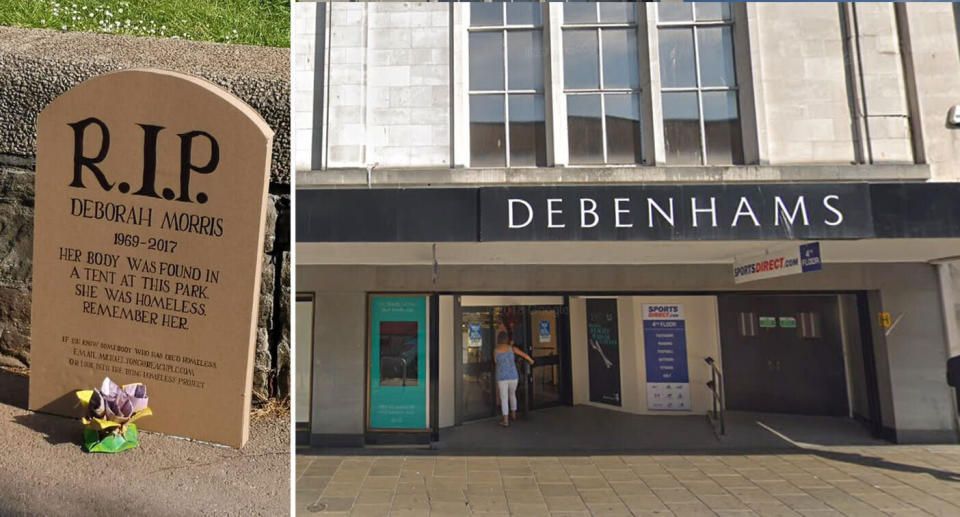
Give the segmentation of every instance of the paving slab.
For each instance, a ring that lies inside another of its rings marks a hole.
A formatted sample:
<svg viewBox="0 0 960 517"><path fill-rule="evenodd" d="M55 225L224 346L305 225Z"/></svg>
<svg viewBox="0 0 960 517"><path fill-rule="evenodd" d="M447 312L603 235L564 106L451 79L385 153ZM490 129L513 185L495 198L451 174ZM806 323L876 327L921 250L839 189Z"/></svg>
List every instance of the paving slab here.
<svg viewBox="0 0 960 517"><path fill-rule="evenodd" d="M870 446L818 446L787 453L753 452L733 455L725 451L693 455L683 452L636 455L494 456L465 458L438 453L429 457L410 455L392 459L391 466L403 472L432 467L456 468L460 477L430 478L429 489L410 494L405 492L423 486L399 483L391 488L361 489L359 497L331 497L330 481L343 473L362 476L357 486L367 487L375 468L375 460L347 455L311 454L308 448L297 453L297 508L305 515L316 513L325 517L344 512L354 515L430 515L605 516L610 515L657 516L787 516L960 515L960 446L916 446L874 445ZM627 472L638 476L635 480L610 481L609 472ZM466 483L469 476L480 476L489 483ZM510 480L530 480L521 488L512 485ZM508 473L531 472L530 477L510 477ZM601 475L572 476L568 471ZM372 498L370 504L362 503L365 495ZM329 474L333 477L308 474L314 472ZM548 474L559 471L564 475L554 477ZM387 514L385 501L389 498L390 510Z"/></svg>

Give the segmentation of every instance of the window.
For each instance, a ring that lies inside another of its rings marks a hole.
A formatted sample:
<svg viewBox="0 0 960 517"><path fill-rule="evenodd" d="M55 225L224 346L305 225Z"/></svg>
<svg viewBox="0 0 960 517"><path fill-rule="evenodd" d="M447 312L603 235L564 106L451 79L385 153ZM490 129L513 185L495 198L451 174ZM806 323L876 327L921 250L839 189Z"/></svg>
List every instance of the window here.
<svg viewBox="0 0 960 517"><path fill-rule="evenodd" d="M625 164L641 162L640 84L637 45L636 12L634 4L603 3L564 3L563 8L563 65L564 79L563 90L566 103L569 159L571 164Z"/></svg>
<svg viewBox="0 0 960 517"><path fill-rule="evenodd" d="M692 165L744 163L734 62L732 20L729 3L660 3L658 7L658 29L661 90L666 158L667 164Z"/></svg>
<svg viewBox="0 0 960 517"><path fill-rule="evenodd" d="M734 22L733 7L726 3L669 3L647 4L629 2L477 3L452 8L459 30L452 35L455 55L469 58L455 66L455 111L464 117L455 117L454 163L477 167L610 166L650 163L687 166L744 164L744 137L751 143L755 137L752 126L741 126L741 112L752 113L750 99L741 99L736 66L740 66L749 93L749 56L735 63L734 33L743 29ZM756 160L754 147L749 148L746 159Z"/></svg>
<svg viewBox="0 0 960 517"><path fill-rule="evenodd" d="M418 327L416 321L385 321L380 323L380 386L418 386Z"/></svg>
<svg viewBox="0 0 960 517"><path fill-rule="evenodd" d="M472 166L515 167L547 165L546 146L544 90L544 74L541 6L537 4L474 3L470 5L469 57L470 162Z"/></svg>

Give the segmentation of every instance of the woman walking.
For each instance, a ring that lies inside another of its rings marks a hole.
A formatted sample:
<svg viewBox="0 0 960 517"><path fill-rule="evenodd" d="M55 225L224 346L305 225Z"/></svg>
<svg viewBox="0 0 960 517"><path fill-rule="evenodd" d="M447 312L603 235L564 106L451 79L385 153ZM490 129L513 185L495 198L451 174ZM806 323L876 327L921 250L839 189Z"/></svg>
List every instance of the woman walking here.
<svg viewBox="0 0 960 517"><path fill-rule="evenodd" d="M509 420L515 420L517 405L516 393L519 377L516 366L515 355L519 355L532 365L534 361L531 357L521 350L510 344L506 331L500 331L497 335L497 343L495 351L497 381L502 417L501 426L505 427L509 426L508 413L509 406Z"/></svg>

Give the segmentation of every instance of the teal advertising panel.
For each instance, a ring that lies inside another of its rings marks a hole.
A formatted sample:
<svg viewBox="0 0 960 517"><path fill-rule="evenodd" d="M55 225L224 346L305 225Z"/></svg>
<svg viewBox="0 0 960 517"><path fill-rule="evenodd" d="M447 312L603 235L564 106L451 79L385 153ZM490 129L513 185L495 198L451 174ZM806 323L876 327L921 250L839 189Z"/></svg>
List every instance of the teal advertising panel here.
<svg viewBox="0 0 960 517"><path fill-rule="evenodd" d="M427 296L372 296L371 301L369 415L369 429L429 429L427 405L428 398L427 377L428 354L427 349Z"/></svg>

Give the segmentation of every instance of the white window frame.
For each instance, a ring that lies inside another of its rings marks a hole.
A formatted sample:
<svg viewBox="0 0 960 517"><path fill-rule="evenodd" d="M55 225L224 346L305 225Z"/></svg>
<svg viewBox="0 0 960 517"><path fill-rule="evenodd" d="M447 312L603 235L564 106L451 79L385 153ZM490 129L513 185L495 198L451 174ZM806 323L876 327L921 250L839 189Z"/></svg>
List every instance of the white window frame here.
<svg viewBox="0 0 960 517"><path fill-rule="evenodd" d="M735 91L737 101L738 123L742 118L739 87L740 81L737 64L735 37L735 16L733 5L729 3L730 15L730 20L719 20L699 21L695 19L696 4L691 2L692 21L661 21L657 11L656 28L658 41L660 29L671 28L692 29L693 38L694 62L696 85L687 87L665 87L660 84L659 89L661 93L695 93L697 97L700 137L701 165L712 165L707 163L707 156L705 126L703 108L703 92L723 92ZM734 50L732 54L735 86L703 86L701 77L700 64L700 55L698 29L713 27L730 27L731 41L734 45ZM744 132L741 130L741 147L743 147ZM731 164L711 164L716 166L733 165ZM660 119L662 127L663 121L662 115ZM741 155L744 149L740 149Z"/></svg>
<svg viewBox="0 0 960 517"><path fill-rule="evenodd" d="M585 168L659 166L667 165L663 125L659 59L658 11L654 4L635 3L640 84L641 120L641 164L569 165L566 99L563 86L563 2L548 2L543 20L544 96L546 122L547 167L568 167ZM734 60L738 106L741 128L744 164L766 164L766 146L762 137L765 133L762 93L758 83L759 67L749 52L760 44L754 23L748 23L748 18L755 18L755 6L731 2L732 20L724 23L732 26L734 41ZM459 168L470 167L469 88L469 40L470 10L469 3L451 3L452 111L454 137L451 145L452 165ZM701 110L701 142L704 142Z"/></svg>
<svg viewBox="0 0 960 517"><path fill-rule="evenodd" d="M645 107L643 76L642 70L644 66L642 36L640 28L644 19L640 4L634 4L634 21L618 23L593 22L587 23L566 23L563 19L563 3L550 5L560 13L557 34L560 44L556 66L560 71L559 92L561 96L560 102L563 106L563 116L562 123L567 154L565 162L569 163L569 149L567 139L566 101L568 95L599 95L601 102L602 153L603 161L598 164L576 164L575 167L603 167L610 166L619 167L644 164L648 163L644 136L647 130L644 118ZM605 94L619 94L636 95L640 102L640 115L641 137L639 142L641 159L640 163L628 164L619 163L613 164L608 162ZM577 89L567 88L564 82L562 49L564 32L570 30L585 30L585 28L596 32L597 38L599 84L598 88ZM603 81L603 45L601 32L610 29L634 29L637 43L638 73L638 88L606 88ZM600 20L600 2L594 2L597 13L597 19Z"/></svg>
<svg viewBox="0 0 960 517"><path fill-rule="evenodd" d="M506 2L501 2L500 6L504 17L502 25L482 26L470 26L470 9L465 9L465 23L467 38L465 53L467 58L465 67L467 92L466 105L466 119L468 135L470 120L469 111L470 99L476 95L502 95L504 100L504 117L505 133L504 138L505 168L535 168L540 166L534 165L526 166L513 166L510 162L510 133L509 100L511 95L540 95L544 100L545 132L547 131L546 119L549 115L549 107L547 103L546 87L547 83L547 34L545 29L546 17L541 7L541 25L510 25L506 18ZM541 52L543 56L543 81L544 89L540 91L529 89L509 89L509 54L508 33L512 31L516 32L525 31L539 32L541 37ZM469 33L496 32L502 36L504 88L500 90L474 90L469 87ZM469 136L468 138L467 160L470 161ZM545 140L549 140L549 136L545 136ZM549 158L549 148L547 154Z"/></svg>

